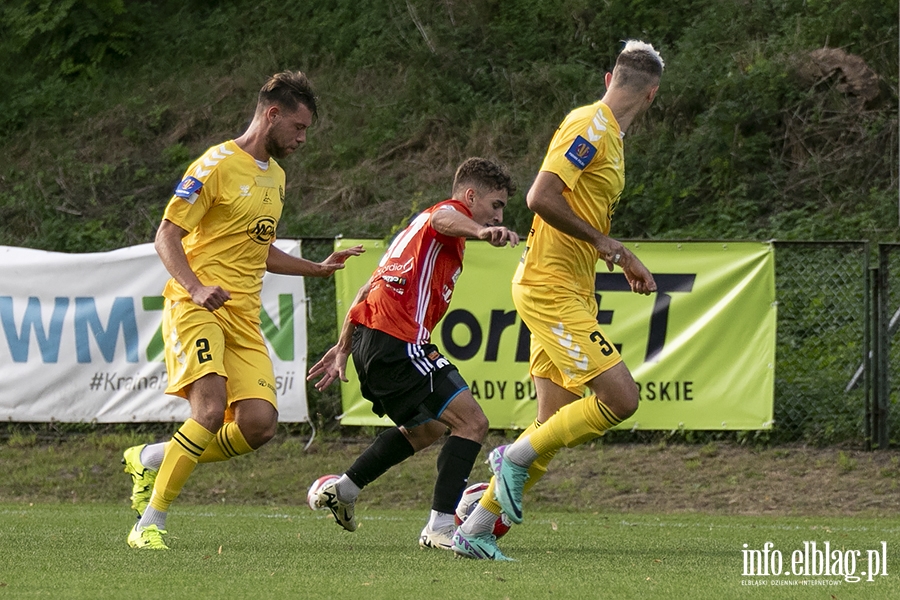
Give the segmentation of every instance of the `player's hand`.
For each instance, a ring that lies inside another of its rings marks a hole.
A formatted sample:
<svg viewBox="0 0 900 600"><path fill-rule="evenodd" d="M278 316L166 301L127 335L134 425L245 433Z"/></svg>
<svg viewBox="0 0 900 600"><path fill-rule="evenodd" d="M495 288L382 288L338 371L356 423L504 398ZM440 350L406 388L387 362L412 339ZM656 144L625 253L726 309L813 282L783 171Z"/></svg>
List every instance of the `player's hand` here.
<svg viewBox="0 0 900 600"><path fill-rule="evenodd" d="M324 261L319 264L322 276L329 276L336 271L344 268L346 260L353 256L358 256L365 252L365 249L361 244L348 249L334 252Z"/></svg>
<svg viewBox="0 0 900 600"><path fill-rule="evenodd" d="M339 346L334 346L314 365L309 370L307 381L311 381L321 375L322 377L313 385L318 391L322 391L338 379L344 382L349 381L346 377L346 366L348 359L348 355L346 351L341 350Z"/></svg>
<svg viewBox="0 0 900 600"><path fill-rule="evenodd" d="M633 292L644 295L648 295L658 290L655 280L649 271L632 252L628 252L627 257L623 256L620 262L625 276Z"/></svg>
<svg viewBox="0 0 900 600"><path fill-rule="evenodd" d="M611 238L604 236L597 246L600 258L604 260L609 271L612 272L616 266L621 267L632 291L644 295L648 295L656 291L657 287L654 278L647 268L643 265L636 255L626 248L619 242Z"/></svg>
<svg viewBox="0 0 900 600"><path fill-rule="evenodd" d="M230 293L219 286L203 286L191 293L192 301L196 304L205 308L210 311L214 311L224 305L225 302L231 299Z"/></svg>
<svg viewBox="0 0 900 600"><path fill-rule="evenodd" d="M615 266L619 265L624 269L624 264L628 262L630 257L636 258L622 243L610 237L601 235L599 240L594 245L598 252L599 258L603 259L610 273L614 271Z"/></svg>
<svg viewBox="0 0 900 600"><path fill-rule="evenodd" d="M517 233L509 230L505 227L501 226L490 226L482 228L479 232L478 238L489 243L493 246L498 247L504 246L508 243L511 247L515 247L519 242L519 237Z"/></svg>

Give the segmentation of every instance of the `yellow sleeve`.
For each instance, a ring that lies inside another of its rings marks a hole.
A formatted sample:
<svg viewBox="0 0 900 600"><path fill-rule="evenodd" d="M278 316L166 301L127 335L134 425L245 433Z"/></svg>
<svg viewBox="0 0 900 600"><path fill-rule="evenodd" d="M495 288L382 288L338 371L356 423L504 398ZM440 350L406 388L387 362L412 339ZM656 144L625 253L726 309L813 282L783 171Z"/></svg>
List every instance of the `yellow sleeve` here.
<svg viewBox="0 0 900 600"><path fill-rule="evenodd" d="M166 208L163 218L189 232L197 226L203 217L213 205L218 195L218 169L214 167L210 169L198 169L202 156L186 171L185 176L176 188Z"/></svg>
<svg viewBox="0 0 900 600"><path fill-rule="evenodd" d="M587 166L595 160L602 159L605 152L605 146L589 141L589 137L596 137L590 128L591 122L591 116L596 111L584 109L589 107L583 107L570 113L555 132L540 170L556 173L569 189L574 189L575 185Z"/></svg>

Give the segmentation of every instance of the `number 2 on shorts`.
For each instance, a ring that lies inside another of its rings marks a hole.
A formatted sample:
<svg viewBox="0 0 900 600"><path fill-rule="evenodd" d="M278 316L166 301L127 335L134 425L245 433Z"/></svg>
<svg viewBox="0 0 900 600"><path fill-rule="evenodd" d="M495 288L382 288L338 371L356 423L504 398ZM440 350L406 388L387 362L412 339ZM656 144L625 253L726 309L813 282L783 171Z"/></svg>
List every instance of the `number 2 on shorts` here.
<svg viewBox="0 0 900 600"><path fill-rule="evenodd" d="M197 355L198 361L201 364L213 359L209 352L209 343L206 338L202 338L197 340L196 345L198 349Z"/></svg>

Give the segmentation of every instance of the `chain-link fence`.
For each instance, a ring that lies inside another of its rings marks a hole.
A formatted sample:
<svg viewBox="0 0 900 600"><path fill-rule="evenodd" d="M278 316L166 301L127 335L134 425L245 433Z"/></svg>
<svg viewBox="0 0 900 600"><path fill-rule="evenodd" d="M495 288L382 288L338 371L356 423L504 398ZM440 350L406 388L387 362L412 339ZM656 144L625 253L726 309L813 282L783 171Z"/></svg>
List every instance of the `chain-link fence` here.
<svg viewBox="0 0 900 600"><path fill-rule="evenodd" d="M778 306L775 375L775 421L773 436L778 441L805 441L818 444L864 440L866 433L866 402L870 380L864 364L868 342L867 329L868 299L866 281L868 262L868 244L864 242L775 242L776 275L776 298Z"/></svg>
<svg viewBox="0 0 900 600"><path fill-rule="evenodd" d="M900 369L900 348L891 351L886 369L868 361L869 349L878 338L876 283L869 274L869 242L777 242L775 246L776 268L776 298L778 305L775 381L775 425L768 437L772 442L804 442L816 444L852 443L879 446L872 422L877 411L877 383L889 374ZM335 298L333 278L318 279L308 278L307 291L310 298L309 356L311 363L325 352L336 336ZM326 424L340 413L340 398L335 385L327 394L311 391L309 398L311 418ZM895 444L900 436L899 382L894 382L889 391L886 426ZM900 326L900 276L891 280L889 299L884 302L891 333ZM304 256L320 261L332 251L332 239L303 239ZM900 274L900 245L881 245L883 262ZM626 434L640 439L642 434Z"/></svg>

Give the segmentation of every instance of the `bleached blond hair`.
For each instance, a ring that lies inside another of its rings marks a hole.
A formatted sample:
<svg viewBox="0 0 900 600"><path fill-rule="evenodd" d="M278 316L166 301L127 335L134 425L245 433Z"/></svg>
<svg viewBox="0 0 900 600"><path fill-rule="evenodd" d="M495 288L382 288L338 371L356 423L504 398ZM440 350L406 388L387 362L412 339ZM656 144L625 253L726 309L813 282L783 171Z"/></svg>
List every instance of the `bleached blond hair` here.
<svg viewBox="0 0 900 600"><path fill-rule="evenodd" d="M658 62L662 71L665 67L665 63L658 51L650 44L642 41L633 39L631 40L627 40L621 54L623 54L635 52L644 53L655 58Z"/></svg>
<svg viewBox="0 0 900 600"><path fill-rule="evenodd" d="M614 82L618 85L639 91L649 87L658 86L665 64L660 54L651 44L638 40L627 40L624 47L617 58L613 74Z"/></svg>

